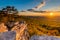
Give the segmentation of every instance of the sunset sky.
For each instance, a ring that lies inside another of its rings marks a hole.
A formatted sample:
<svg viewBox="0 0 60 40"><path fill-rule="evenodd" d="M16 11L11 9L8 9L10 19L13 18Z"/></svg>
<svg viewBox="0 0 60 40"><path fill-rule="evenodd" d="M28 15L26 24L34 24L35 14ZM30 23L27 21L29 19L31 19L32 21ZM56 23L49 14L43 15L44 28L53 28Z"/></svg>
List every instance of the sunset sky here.
<svg viewBox="0 0 60 40"><path fill-rule="evenodd" d="M20 11L21 10L25 10L33 8L42 2L42 0L0 0L0 9L1 9L7 6L15 6L15 8L16 8ZM40 8L40 10L47 10L52 11L50 10L55 11L60 11L60 0L46 0L46 3L44 7Z"/></svg>

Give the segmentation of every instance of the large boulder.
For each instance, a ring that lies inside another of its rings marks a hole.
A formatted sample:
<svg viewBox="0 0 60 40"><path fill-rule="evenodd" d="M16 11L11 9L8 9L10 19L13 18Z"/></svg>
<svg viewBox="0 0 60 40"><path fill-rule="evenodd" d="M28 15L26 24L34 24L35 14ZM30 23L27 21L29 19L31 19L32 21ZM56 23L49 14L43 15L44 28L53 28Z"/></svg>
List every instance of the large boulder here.
<svg viewBox="0 0 60 40"><path fill-rule="evenodd" d="M46 36L48 35L44 36L33 35L29 40L60 40L60 38L59 38L52 36Z"/></svg>
<svg viewBox="0 0 60 40"><path fill-rule="evenodd" d="M10 31L6 32L0 33L0 40L16 40L16 32L14 31Z"/></svg>

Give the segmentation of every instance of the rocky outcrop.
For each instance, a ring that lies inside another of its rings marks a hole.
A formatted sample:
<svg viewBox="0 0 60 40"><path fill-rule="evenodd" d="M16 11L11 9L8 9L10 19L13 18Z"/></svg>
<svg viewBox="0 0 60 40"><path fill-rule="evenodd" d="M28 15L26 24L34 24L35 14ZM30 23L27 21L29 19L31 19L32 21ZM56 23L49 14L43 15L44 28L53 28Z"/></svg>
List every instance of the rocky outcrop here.
<svg viewBox="0 0 60 40"><path fill-rule="evenodd" d="M6 38L6 36L8 34L8 37L10 37L13 36L11 39L12 40L13 37L16 37L16 40L29 40L29 33L28 33L27 24L24 22L22 20L21 22L11 22L11 23L4 24L4 23L1 24L0 25L1 28L0 28L1 34L4 34L5 36L1 35L0 38L3 36L3 38ZM11 32L10 31L15 31L16 32L16 36L13 36L14 34L10 35ZM6 33L3 33L6 32ZM6 35L5 34L6 34ZM10 35L10 36L9 35ZM2 40L2 39L1 39ZM10 39L9 40L10 40Z"/></svg>
<svg viewBox="0 0 60 40"><path fill-rule="evenodd" d="M16 22L15 25L15 27L11 30L14 31L15 29L16 33L16 40L28 40L29 36L29 34L27 28L27 24L22 22L18 23L20 22Z"/></svg>
<svg viewBox="0 0 60 40"><path fill-rule="evenodd" d="M12 31L10 31L6 32L0 33L0 40L16 40L16 32Z"/></svg>
<svg viewBox="0 0 60 40"><path fill-rule="evenodd" d="M48 35L44 36L33 35L29 40L60 40L60 38L59 38L52 36L46 36Z"/></svg>

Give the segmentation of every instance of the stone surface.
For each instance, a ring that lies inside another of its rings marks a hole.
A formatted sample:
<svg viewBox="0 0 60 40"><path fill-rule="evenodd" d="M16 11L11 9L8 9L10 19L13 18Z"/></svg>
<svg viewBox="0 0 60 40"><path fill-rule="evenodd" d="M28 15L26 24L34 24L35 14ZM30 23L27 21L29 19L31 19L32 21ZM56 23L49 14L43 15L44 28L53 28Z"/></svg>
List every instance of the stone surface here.
<svg viewBox="0 0 60 40"><path fill-rule="evenodd" d="M0 40L15 40L16 36L16 32L14 31L10 31L6 32L0 33Z"/></svg>
<svg viewBox="0 0 60 40"><path fill-rule="evenodd" d="M60 38L57 38L53 36L40 36L34 35L28 40L60 40Z"/></svg>

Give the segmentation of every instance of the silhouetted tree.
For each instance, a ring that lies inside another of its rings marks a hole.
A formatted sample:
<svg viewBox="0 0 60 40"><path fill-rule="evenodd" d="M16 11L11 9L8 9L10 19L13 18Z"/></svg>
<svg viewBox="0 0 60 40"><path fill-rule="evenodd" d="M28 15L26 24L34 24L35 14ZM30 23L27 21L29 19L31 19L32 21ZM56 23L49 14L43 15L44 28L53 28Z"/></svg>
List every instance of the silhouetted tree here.
<svg viewBox="0 0 60 40"><path fill-rule="evenodd" d="M6 8L3 8L2 11L7 14L17 14L18 12L18 10L13 6L6 6Z"/></svg>

